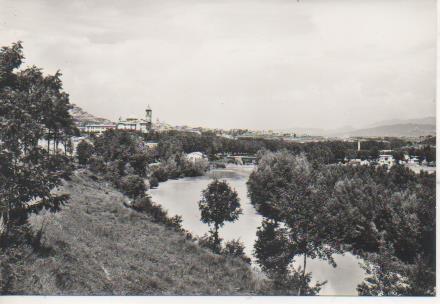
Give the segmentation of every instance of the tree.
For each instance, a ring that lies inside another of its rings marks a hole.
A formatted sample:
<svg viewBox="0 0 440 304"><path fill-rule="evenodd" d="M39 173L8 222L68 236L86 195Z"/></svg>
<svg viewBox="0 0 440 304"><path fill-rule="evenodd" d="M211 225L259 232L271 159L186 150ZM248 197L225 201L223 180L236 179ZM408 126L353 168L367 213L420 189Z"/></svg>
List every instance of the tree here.
<svg viewBox="0 0 440 304"><path fill-rule="evenodd" d="M94 149L93 145L84 140L83 140L78 144L77 149L77 156L79 164L86 165L84 164L88 164L89 161L92 155L93 155Z"/></svg>
<svg viewBox="0 0 440 304"><path fill-rule="evenodd" d="M201 212L201 218L202 222L206 223L210 226L213 226L210 232L214 240L215 245L220 249L220 242L218 233L218 229L224 225L224 222L233 222L237 220L242 211L237 192L231 189L227 182L214 179L202 193L202 197L199 203L199 208Z"/></svg>
<svg viewBox="0 0 440 304"><path fill-rule="evenodd" d="M327 179L316 166L312 166L304 155L293 155L286 151L265 154L260 160L257 168L251 175L248 182L249 195L257 210L268 220L274 221L273 227L266 223L266 233L271 231L270 227L275 233L278 222L282 222L289 245L285 247L280 247L280 252L273 253L271 258L280 256L288 257L287 264L293 261L296 256L303 256L303 262L301 279L303 283L307 281L306 267L308 258L320 258L328 261L331 265L336 266L332 254L341 251L332 233L336 224L327 217L328 213L326 203L328 196L326 190L329 186ZM298 294L305 294L306 290L301 287L302 283L299 286ZM278 272L284 271L285 267L278 269ZM290 252L281 252L283 248ZM260 237L265 236L262 230Z"/></svg>
<svg viewBox="0 0 440 304"><path fill-rule="evenodd" d="M55 194L52 190L61 184L61 180L66 177L68 158L61 158L57 155L52 155L46 150L39 146L39 141L54 128L48 118L48 110L57 109L57 103L63 102L63 109L69 108L68 95L63 91L59 72L53 76L43 76L41 70L33 66L20 71L16 71L20 66L24 57L22 51L22 44L18 42L9 47L3 47L0 51L0 218L5 226L1 236L2 245L18 240L16 232L31 233L28 224L28 214L37 213L44 208L52 212L60 211L60 206L67 202L68 195ZM68 111L58 111L60 117L57 136L63 134L66 141L75 128L70 124L72 120Z"/></svg>
<svg viewBox="0 0 440 304"><path fill-rule="evenodd" d="M405 294L407 284L406 279L402 274L404 271L404 264L394 256L392 246L387 245L385 241L381 237L379 248L379 253L369 254L362 266L368 277L356 288L360 296L395 296Z"/></svg>
<svg viewBox="0 0 440 304"><path fill-rule="evenodd" d="M292 262L293 254L289 244L289 240L288 229L280 227L281 226L273 221L263 220L262 224L257 231L257 239L254 245L254 252L257 262L265 273L276 282L284 280L288 273L289 264Z"/></svg>
<svg viewBox="0 0 440 304"><path fill-rule="evenodd" d="M146 190L146 186L144 180L140 177L136 175L128 175L123 177L122 177L118 184L119 187L122 191L125 194L129 197L133 199L135 199L144 195Z"/></svg>

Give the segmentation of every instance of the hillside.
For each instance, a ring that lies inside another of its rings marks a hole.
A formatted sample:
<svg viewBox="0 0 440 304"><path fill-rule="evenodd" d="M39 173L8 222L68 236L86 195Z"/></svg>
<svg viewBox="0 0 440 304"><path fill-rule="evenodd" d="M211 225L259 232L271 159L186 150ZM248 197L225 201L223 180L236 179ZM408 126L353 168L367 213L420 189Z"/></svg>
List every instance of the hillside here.
<svg viewBox="0 0 440 304"><path fill-rule="evenodd" d="M409 119L398 119L388 120L377 122L376 123L365 126L365 128L371 128L381 126L389 125L406 124L430 125L435 125L436 123L436 117L432 116L428 117L425 117Z"/></svg>
<svg viewBox="0 0 440 304"><path fill-rule="evenodd" d="M34 216L31 223L37 230L43 223L47 224L43 239L45 249L35 253L29 249L24 255L29 254L24 263L10 263L17 277L13 283L14 294L66 295L243 295L256 294L262 282L249 267L240 260L214 254L189 241L180 233L153 222L149 216L123 206L125 197L103 181L96 181L90 177L86 171L77 171L61 190L71 195L71 201L59 213Z"/></svg>
<svg viewBox="0 0 440 304"><path fill-rule="evenodd" d="M88 124L109 124L113 123L109 120L104 118L97 117L85 111L80 107L74 104L72 104L73 108L70 110L70 114L71 114L77 126L84 126Z"/></svg>

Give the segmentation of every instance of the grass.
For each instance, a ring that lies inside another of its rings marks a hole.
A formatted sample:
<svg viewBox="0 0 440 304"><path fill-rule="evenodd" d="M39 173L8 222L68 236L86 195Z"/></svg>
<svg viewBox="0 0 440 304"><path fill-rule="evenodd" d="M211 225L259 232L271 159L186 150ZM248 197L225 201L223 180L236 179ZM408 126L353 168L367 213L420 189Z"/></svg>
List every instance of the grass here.
<svg viewBox="0 0 440 304"><path fill-rule="evenodd" d="M43 223L46 225L42 239L43 249L36 252L29 248L21 248L26 259L9 264L15 276L10 293L40 295L249 295L262 294L266 283L241 260L212 253L189 240L181 233L154 222L149 216L126 207L122 203L128 199L104 181L97 180L86 171L76 171L72 177L60 190L71 195L70 202L59 213L34 216L31 221L35 230L39 229Z"/></svg>

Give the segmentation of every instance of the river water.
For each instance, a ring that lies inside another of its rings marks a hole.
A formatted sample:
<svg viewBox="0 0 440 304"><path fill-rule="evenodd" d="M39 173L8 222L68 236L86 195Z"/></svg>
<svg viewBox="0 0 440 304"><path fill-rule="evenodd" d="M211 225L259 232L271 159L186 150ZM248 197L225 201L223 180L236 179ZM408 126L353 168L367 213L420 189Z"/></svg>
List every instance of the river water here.
<svg viewBox="0 0 440 304"><path fill-rule="evenodd" d="M168 210L169 215L181 215L183 219L182 227L194 234L200 236L208 232L209 226L200 221L200 213L198 206L202 191L214 177L227 181L238 193L243 213L235 223L226 223L219 231L219 235L226 241L234 239L239 239L244 242L246 254L252 258L253 245L256 239L256 231L262 222L262 217L256 213L247 196L247 188L246 183L254 166L240 166L230 165L225 169L217 169L209 171L205 176L184 178L176 180L169 180L160 184L158 188L149 191L154 201L162 205L164 209ZM356 295L356 287L363 279L364 273L359 264L360 260L349 253L334 256L338 267L334 268L324 261L307 259L307 272L312 272L313 282L327 280L327 284L322 287L320 295ZM301 257L298 262L302 261Z"/></svg>

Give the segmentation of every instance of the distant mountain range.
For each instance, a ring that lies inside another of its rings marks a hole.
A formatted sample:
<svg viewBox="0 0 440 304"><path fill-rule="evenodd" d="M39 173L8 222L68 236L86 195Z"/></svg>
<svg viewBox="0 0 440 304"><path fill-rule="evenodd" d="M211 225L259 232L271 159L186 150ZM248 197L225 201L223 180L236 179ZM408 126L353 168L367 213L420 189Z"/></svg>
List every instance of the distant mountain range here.
<svg viewBox="0 0 440 304"><path fill-rule="evenodd" d="M381 137L385 136L394 137L416 137L436 134L436 124L403 123L396 123L398 124L386 125L382 125L369 128L359 129L353 130L351 131L338 133L333 135L340 136L350 136Z"/></svg>
<svg viewBox="0 0 440 304"><path fill-rule="evenodd" d="M85 111L80 107L74 104L72 104L73 108L70 110L70 114L71 114L77 126L82 127L80 126L84 126L88 124L110 124L113 122L105 118L97 117Z"/></svg>
<svg viewBox="0 0 440 304"><path fill-rule="evenodd" d="M397 119L378 122L359 129L347 130L335 133L336 136L359 136L378 137L382 136L399 137L416 137L436 134L436 117L423 117L425 118L403 119Z"/></svg>
<svg viewBox="0 0 440 304"><path fill-rule="evenodd" d="M354 128L350 126L346 126L336 129L303 128L292 128L278 131L285 132L294 132L298 135L308 134L307 135L323 136L346 137L354 137L358 136L373 137L383 137L387 136L394 137L416 137L436 134L436 117L423 117L425 118L405 119L398 119L382 121L372 124L367 125L362 128Z"/></svg>

